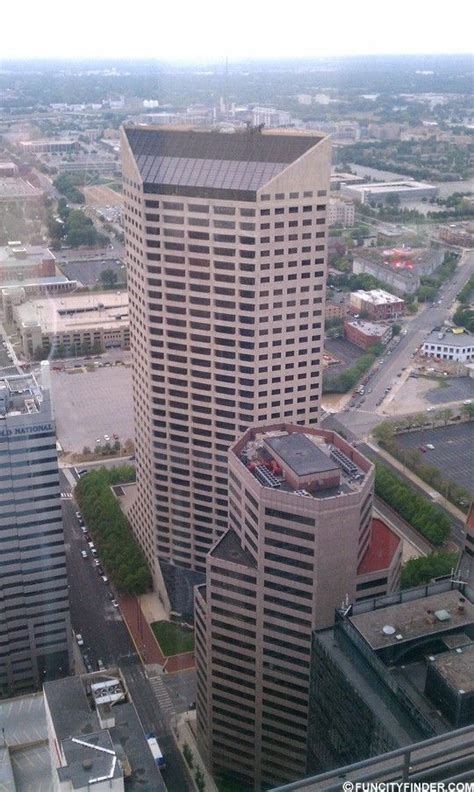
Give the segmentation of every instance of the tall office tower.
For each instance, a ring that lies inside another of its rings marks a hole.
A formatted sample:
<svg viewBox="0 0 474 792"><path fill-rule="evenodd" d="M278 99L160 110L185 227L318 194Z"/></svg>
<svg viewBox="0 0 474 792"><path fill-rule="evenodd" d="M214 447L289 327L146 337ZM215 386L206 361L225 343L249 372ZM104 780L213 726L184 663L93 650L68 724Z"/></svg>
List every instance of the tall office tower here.
<svg viewBox="0 0 474 792"><path fill-rule="evenodd" d="M43 363L41 384L31 375L10 376L0 379L0 558L0 685L2 689L18 691L42 684L46 680L69 673L71 657L71 635L64 539L63 532L55 428L50 400L48 363Z"/></svg>
<svg viewBox="0 0 474 792"><path fill-rule="evenodd" d="M249 425L273 419L307 423L317 422L321 386L321 359L325 281L326 214L330 172L330 140L325 137L287 131L268 132L251 129L230 134L206 130L131 127L123 130L122 145L124 196L124 212L134 383L137 475L137 497L131 511L132 525L153 569L157 586L160 580L158 557L179 566L204 572L206 554L218 536L227 528L227 449Z"/></svg>
<svg viewBox="0 0 474 792"><path fill-rule="evenodd" d="M334 432L288 424L277 424L249 429L229 451L229 530L218 540L207 557L206 584L195 589L198 742L203 756L214 773L227 772L258 790L263 786L296 779L305 775L311 640L312 629L332 625L336 606L356 600L361 579L357 571L371 544L374 477L372 463Z"/></svg>

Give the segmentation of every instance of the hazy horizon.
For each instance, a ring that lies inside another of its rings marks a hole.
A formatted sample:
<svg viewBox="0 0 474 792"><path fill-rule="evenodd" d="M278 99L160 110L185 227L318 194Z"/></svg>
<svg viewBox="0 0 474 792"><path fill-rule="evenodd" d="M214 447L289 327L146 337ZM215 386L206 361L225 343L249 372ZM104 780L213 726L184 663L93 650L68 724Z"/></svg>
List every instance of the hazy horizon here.
<svg viewBox="0 0 474 792"><path fill-rule="evenodd" d="M427 4L400 0L394 9L371 0L361 0L356 4L348 1L320 8L309 0L299 0L281 8L265 0L258 3L243 0L226 8L216 0L203 0L199 3L169 3L161 6L151 0L136 0L130 7L130 13L122 13L115 4L83 0L72 15L64 16L64 4L58 0L45 0L40 4L26 0L27 27L23 23L26 8L22 5L22 17L17 6L9 4L2 8L3 29L20 33L5 38L2 44L1 60L48 59L155 59L164 61L206 63L213 59L256 60L384 55L421 55L470 54L472 50L468 0L453 0L448 10L442 5L425 10Z"/></svg>

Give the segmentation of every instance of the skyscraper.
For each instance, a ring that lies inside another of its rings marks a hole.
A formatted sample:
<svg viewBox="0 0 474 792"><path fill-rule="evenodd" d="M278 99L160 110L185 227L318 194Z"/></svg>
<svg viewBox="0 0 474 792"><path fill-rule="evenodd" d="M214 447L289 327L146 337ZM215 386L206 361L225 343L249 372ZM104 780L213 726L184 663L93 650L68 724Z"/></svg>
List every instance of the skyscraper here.
<svg viewBox="0 0 474 792"><path fill-rule="evenodd" d="M132 525L154 572L155 584L160 585L158 558L183 567L204 572L206 554L218 536L227 529L227 450L239 434L260 421L283 420L306 424L317 422L321 389L321 362L326 264L326 210L329 192L330 142L327 137L297 132L249 129L231 134L201 129L127 127L122 134L124 213L134 381L137 481L137 496L131 511Z"/></svg>
<svg viewBox="0 0 474 792"><path fill-rule="evenodd" d="M249 429L229 451L229 529L213 547L207 558L206 584L196 589L195 604L198 739L201 751L213 772L228 772L259 790L262 785L297 779L305 774L311 642L312 629L333 625L335 608L364 596L367 575L358 568L371 547L374 466L353 447L334 432L288 424L276 423ZM397 563L399 539L390 551L390 563Z"/></svg>
<svg viewBox="0 0 474 792"><path fill-rule="evenodd" d="M50 400L48 363L43 363L41 384L31 375L8 376L0 380L0 539L1 543L0 566L0 685L3 690L16 691L41 685L44 680L68 674L70 665L71 636L65 551L63 534L55 428Z"/></svg>

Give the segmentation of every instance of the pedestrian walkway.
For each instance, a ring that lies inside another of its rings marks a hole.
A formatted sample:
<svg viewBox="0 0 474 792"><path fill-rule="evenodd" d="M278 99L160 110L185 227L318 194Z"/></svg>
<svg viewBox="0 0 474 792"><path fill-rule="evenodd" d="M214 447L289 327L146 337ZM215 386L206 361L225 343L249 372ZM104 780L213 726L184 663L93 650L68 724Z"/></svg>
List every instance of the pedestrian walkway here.
<svg viewBox="0 0 474 792"><path fill-rule="evenodd" d="M161 652L160 648L148 623L142 613L138 599L134 597L125 595L119 595L118 599L121 611L137 651L144 663L152 663L157 664L163 668L165 662L165 658Z"/></svg>
<svg viewBox="0 0 474 792"><path fill-rule="evenodd" d="M175 714L174 707L161 675L156 676L149 676L149 681L152 689L159 704L161 711L169 723L171 719L171 716Z"/></svg>
<svg viewBox="0 0 474 792"><path fill-rule="evenodd" d="M177 746L182 753L185 744L187 744L191 750L193 755L193 767L190 771L194 779L196 767L200 768L205 780L205 788L206 792L218 792L218 788L200 756L195 736L196 726L196 712L188 712L178 716L176 727Z"/></svg>
<svg viewBox="0 0 474 792"><path fill-rule="evenodd" d="M143 615L148 623L150 624L156 621L168 620L168 615L156 591L139 596L140 605Z"/></svg>

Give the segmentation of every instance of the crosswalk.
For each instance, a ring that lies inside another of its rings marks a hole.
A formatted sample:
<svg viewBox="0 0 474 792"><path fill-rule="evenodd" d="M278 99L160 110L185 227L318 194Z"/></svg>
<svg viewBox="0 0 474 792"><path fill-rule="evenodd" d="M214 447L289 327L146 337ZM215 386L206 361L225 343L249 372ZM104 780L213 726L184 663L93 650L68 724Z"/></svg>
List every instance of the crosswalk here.
<svg viewBox="0 0 474 792"><path fill-rule="evenodd" d="M61 492L61 499L65 499L64 500L68 499L72 499L72 493L70 492Z"/></svg>
<svg viewBox="0 0 474 792"><path fill-rule="evenodd" d="M155 676L148 679L159 705L163 716L168 719L174 714L174 707L168 692L161 676Z"/></svg>

